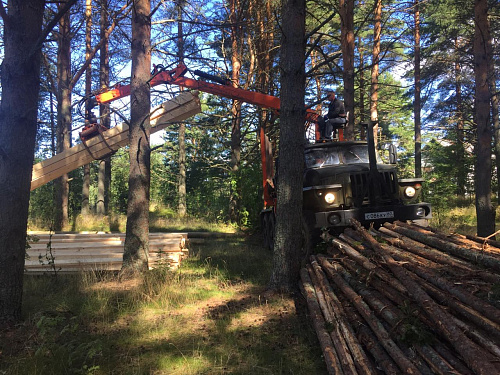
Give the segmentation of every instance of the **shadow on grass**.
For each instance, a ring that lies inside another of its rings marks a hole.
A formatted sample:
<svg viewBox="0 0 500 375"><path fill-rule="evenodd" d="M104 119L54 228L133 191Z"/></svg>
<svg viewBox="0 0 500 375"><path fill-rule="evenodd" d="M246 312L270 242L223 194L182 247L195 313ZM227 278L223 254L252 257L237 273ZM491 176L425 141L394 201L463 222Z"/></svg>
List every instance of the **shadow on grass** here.
<svg viewBox="0 0 500 375"><path fill-rule="evenodd" d="M1 359L0 372L7 374L320 374L326 373L314 332L303 316L305 307L296 305L297 301L285 296L276 296L269 300L262 296L271 271L271 254L262 249L257 240L250 238L211 241L193 248L193 255L177 273L159 269L149 274L140 285L129 285L125 288L113 279L93 280L84 283L75 276L63 276L58 284L47 278L34 278L28 281L25 296L26 322L14 330L2 333L0 340Z"/></svg>

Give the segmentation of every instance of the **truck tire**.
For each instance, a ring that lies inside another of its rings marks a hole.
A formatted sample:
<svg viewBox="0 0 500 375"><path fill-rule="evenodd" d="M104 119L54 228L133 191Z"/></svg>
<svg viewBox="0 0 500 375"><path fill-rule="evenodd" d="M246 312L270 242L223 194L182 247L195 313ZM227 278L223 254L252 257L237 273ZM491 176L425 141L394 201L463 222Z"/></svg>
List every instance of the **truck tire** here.
<svg viewBox="0 0 500 375"><path fill-rule="evenodd" d="M263 244L264 248L273 251L274 249L274 244L275 226L276 222L274 212L270 211L261 213L261 218L262 234Z"/></svg>
<svg viewBox="0 0 500 375"><path fill-rule="evenodd" d="M268 237L269 237L267 231L268 233L268 214L269 213L265 212L261 214L261 224L262 240L263 246L266 250L269 248Z"/></svg>
<svg viewBox="0 0 500 375"><path fill-rule="evenodd" d="M276 225L276 221L275 217L274 212L270 212L268 215L268 221L267 226L268 224L267 234L268 236L267 241L268 245L268 249L273 252L274 250L274 240Z"/></svg>

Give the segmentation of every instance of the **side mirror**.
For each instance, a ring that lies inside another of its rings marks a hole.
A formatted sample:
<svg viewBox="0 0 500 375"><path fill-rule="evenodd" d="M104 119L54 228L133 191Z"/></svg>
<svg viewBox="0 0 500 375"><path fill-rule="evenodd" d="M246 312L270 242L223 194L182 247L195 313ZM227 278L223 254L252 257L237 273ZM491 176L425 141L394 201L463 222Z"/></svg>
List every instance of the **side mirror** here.
<svg viewBox="0 0 500 375"><path fill-rule="evenodd" d="M390 144L389 147L389 163L392 164L396 164L397 162L397 149L395 145L394 144Z"/></svg>

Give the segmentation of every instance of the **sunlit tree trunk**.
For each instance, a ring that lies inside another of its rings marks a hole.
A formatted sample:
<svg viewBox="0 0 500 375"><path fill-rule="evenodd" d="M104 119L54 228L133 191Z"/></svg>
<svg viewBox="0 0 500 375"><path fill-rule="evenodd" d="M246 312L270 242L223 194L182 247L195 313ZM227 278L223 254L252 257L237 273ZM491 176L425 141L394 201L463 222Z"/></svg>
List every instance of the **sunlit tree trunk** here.
<svg viewBox="0 0 500 375"><path fill-rule="evenodd" d="M109 36L107 32L108 24L108 0L100 0L100 38L102 42L100 49L100 57L99 78L101 91L109 88ZM99 161L98 186L96 208L96 213L101 216L108 214L109 204L109 195L111 179L111 157L109 156ZM99 106L100 120L100 124L107 128L110 128L110 104L102 104Z"/></svg>
<svg viewBox="0 0 500 375"><path fill-rule="evenodd" d="M57 63L58 93L57 140L57 152L60 153L71 147L71 123L72 119L71 108L71 99L72 95L71 78L71 24L70 13L68 11L59 21L58 59ZM54 226L54 230L62 230L68 226L69 220L69 182L68 173L55 180L55 186L56 216ZM62 8L65 5L61 3L58 8Z"/></svg>
<svg viewBox="0 0 500 375"><path fill-rule="evenodd" d="M229 210L230 221L239 223L239 211L241 195L240 179L239 174L241 155L241 109L242 103L238 100L233 100L231 108L231 160L230 164L231 180L231 192ZM230 0L230 13L229 17L231 25L231 35L230 39L231 45L231 65L232 69L231 78L232 87L239 87L239 80L241 65L241 45L243 36L241 23L243 10L242 5L238 0Z"/></svg>
<svg viewBox="0 0 500 375"><path fill-rule="evenodd" d="M485 237L495 232L495 212L492 205L491 198L491 150L492 134L490 124L490 93L488 85L488 66L489 59L488 46L489 34L488 7L487 0L475 0L475 5L474 9L475 15L474 52L475 80L475 119L477 127L476 161L475 180L477 227L477 235Z"/></svg>
<svg viewBox="0 0 500 375"><path fill-rule="evenodd" d="M354 57L354 0L339 0L339 10L341 21L341 44L343 64L344 99L345 109L349 116L344 135L347 140L354 140Z"/></svg>
<svg viewBox="0 0 500 375"><path fill-rule="evenodd" d="M421 177L422 175L421 141L421 80L420 57L420 17L419 0L415 0L414 9L414 84L415 88L414 101L414 121L415 143L415 177Z"/></svg>
<svg viewBox="0 0 500 375"><path fill-rule="evenodd" d="M379 71L380 44L381 38L381 24L382 4L382 0L376 0L374 12L374 40L372 56L371 85L370 115L370 118L373 123L373 138L375 143L375 147L377 146L378 138L378 93L379 87L378 83Z"/></svg>
<svg viewBox="0 0 500 375"><path fill-rule="evenodd" d="M185 143L186 125L182 121L179 125L178 137L179 151L178 159L179 165L178 188L178 216L182 218L187 215L187 200L186 177L186 147ZM178 0L177 4L179 21L178 22L177 52L178 60L180 63L184 61L184 42L183 29L182 16L184 4L184 0Z"/></svg>
<svg viewBox="0 0 500 375"><path fill-rule="evenodd" d="M358 43L359 65L359 69L360 73L359 78L359 118L360 124L363 124L365 120L365 95L366 95L364 66L365 64L365 58L364 54L365 50L363 44L362 38L358 36ZM360 136L361 139L366 139L366 135L364 126L362 126L360 130L361 133Z"/></svg>
<svg viewBox="0 0 500 375"><path fill-rule="evenodd" d="M129 131L130 144L129 148L130 166L126 232L124 248L122 274L131 274L146 271L148 267L149 239L149 210L150 188L150 87L149 83L151 66L151 35L150 0L136 0L133 7L132 22L132 69L130 102L131 100L131 119Z"/></svg>
<svg viewBox="0 0 500 375"><path fill-rule="evenodd" d="M82 215L88 215L90 212L89 196L90 184L90 165L88 164L83 167L84 171L82 189L82 207L81 209ZM91 44L92 10L92 0L86 0L85 14L86 28L85 36L86 54L85 52L86 59L90 59L91 50L92 50ZM92 76L91 64L89 63L86 70L85 77L85 96L89 97L91 93ZM85 115L87 120L89 114L87 107Z"/></svg>
<svg viewBox="0 0 500 375"><path fill-rule="evenodd" d="M280 61L281 75L280 141L278 173L280 178L277 188L277 221L272 274L270 284L271 288L281 290L296 290L299 276L300 262L299 255L302 242L302 187L304 156L303 152L304 144L304 123L305 69L304 60L306 43L305 36L305 23L306 5L305 0L282 0L282 40Z"/></svg>

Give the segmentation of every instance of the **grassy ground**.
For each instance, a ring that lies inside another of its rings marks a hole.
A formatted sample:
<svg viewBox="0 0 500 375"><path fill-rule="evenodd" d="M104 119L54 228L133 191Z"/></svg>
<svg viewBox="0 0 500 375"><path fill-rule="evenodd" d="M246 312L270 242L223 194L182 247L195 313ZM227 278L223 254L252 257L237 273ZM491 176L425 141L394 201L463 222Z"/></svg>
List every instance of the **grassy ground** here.
<svg viewBox="0 0 500 375"><path fill-rule="evenodd" d="M462 234L476 235L477 231L477 221L475 207L474 205L469 204L448 208L450 207L442 208L433 205L433 217L430 221L429 225L446 233L456 232ZM496 208L496 228L500 230L500 206Z"/></svg>
<svg viewBox="0 0 500 375"><path fill-rule="evenodd" d="M72 276L27 276L25 281L24 304L25 320L13 330L0 332L0 374L306 374L326 374L315 334L304 316L305 308L300 299L295 300L281 295L268 295L264 292L271 270L271 254L262 249L257 239L251 238L209 242L191 247L193 255L176 273L161 268L150 272L141 279L121 282L114 276L89 273Z"/></svg>

